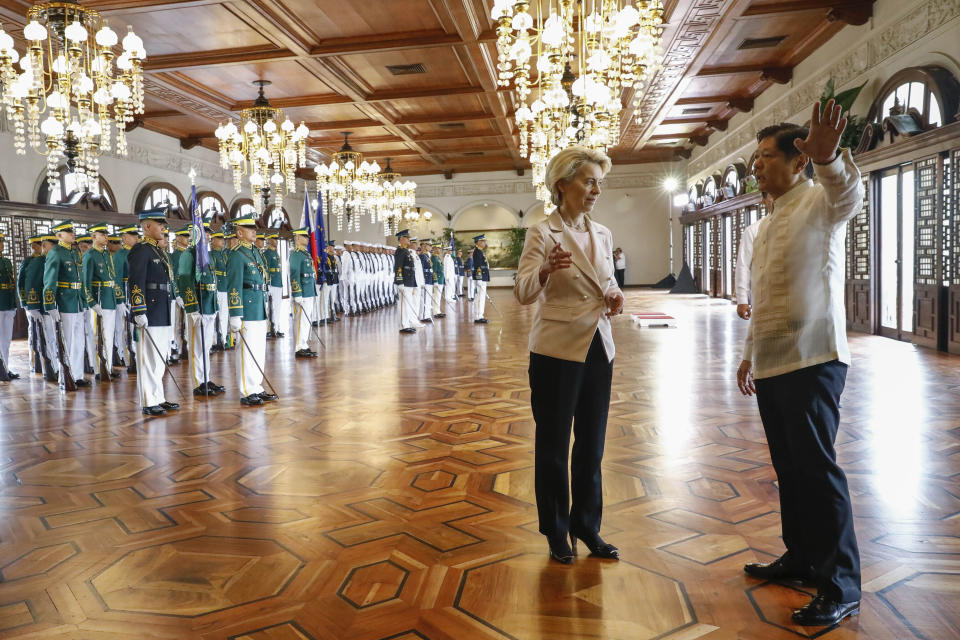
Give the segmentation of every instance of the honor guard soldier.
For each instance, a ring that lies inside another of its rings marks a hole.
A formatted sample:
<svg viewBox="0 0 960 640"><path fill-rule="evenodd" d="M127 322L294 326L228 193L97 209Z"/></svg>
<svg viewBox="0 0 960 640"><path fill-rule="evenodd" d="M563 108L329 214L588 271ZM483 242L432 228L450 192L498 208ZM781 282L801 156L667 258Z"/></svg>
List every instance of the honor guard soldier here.
<svg viewBox="0 0 960 640"><path fill-rule="evenodd" d="M216 395L224 392L225 387L211 381L210 349L215 341L215 323L217 315L217 278L214 271L212 260L198 274L197 265L197 243L192 243L181 255L175 271L178 282L178 288L185 302L184 310L188 319L189 352L195 396L203 396ZM202 233L206 234L209 247L209 222L204 222Z"/></svg>
<svg viewBox="0 0 960 640"><path fill-rule="evenodd" d="M73 246L75 238L72 220L67 220L52 227L59 243L48 251L44 266L43 306L53 320L57 332L61 335L67 360L59 369L61 387L65 386L65 372L68 367L77 387L88 387L92 384L83 378L85 341L83 313L86 307L86 303L81 276L81 259L79 253Z"/></svg>
<svg viewBox="0 0 960 640"><path fill-rule="evenodd" d="M337 315L336 304L338 297L339 284L340 280L339 265L335 250L335 241L329 240L325 252L324 260L326 260L325 282L325 319L327 323L332 323L340 320Z"/></svg>
<svg viewBox="0 0 960 640"><path fill-rule="evenodd" d="M233 343L229 331L229 316L226 273L227 267L228 250L226 246L226 231L222 229L211 234L211 262L217 281L217 299L218 303L217 324L218 341L213 350L220 351L228 348Z"/></svg>
<svg viewBox="0 0 960 640"><path fill-rule="evenodd" d="M87 356L95 372L97 380L102 381L108 378L118 378L120 373L113 373L113 350L112 345L115 331L116 311L116 277L111 254L107 251L108 235L107 223L103 222L90 226L88 230L92 238L92 247L84 253L81 265L89 322L93 329L93 339L87 347ZM101 357L105 365L102 369L100 365Z"/></svg>
<svg viewBox="0 0 960 640"><path fill-rule="evenodd" d="M163 385L163 376L168 358L173 329L171 299L174 293L174 274L168 253L162 247L167 232L166 221L167 205L139 213L139 218L144 236L128 253L128 279L131 310L137 330L138 358L138 372L137 379L141 404L143 413L151 416L164 415L166 411L179 409L179 403L166 401Z"/></svg>
<svg viewBox="0 0 960 640"><path fill-rule="evenodd" d="M47 253L57 245L57 237L51 234L40 235L41 245L41 255L31 260L25 276L25 288L27 292L28 312L35 321L39 321L38 325L44 344L46 357L44 364L49 364L49 370L44 371L45 379L49 382L57 382L60 368L59 364L56 335L56 329L54 321L44 308L43 301L43 277Z"/></svg>
<svg viewBox="0 0 960 640"><path fill-rule="evenodd" d="M170 263L174 271L173 291L174 297L171 301L172 326L170 363L175 364L188 356L184 352L186 345L186 324L184 311L185 303L178 287L175 270L179 262L181 255L189 246L191 226L188 224L174 230L174 245L168 255Z"/></svg>
<svg viewBox="0 0 960 640"><path fill-rule="evenodd" d="M228 303L230 318L230 332L238 335L237 360L238 386L242 393L241 404L245 406L261 405L265 401L278 399L274 393L265 393L262 386L263 376L262 369L265 353L267 325L266 298L268 278L267 265L261 253L254 245L256 238L256 222L253 217L243 216L232 221L239 242L236 248L228 254L227 273Z"/></svg>
<svg viewBox="0 0 960 640"><path fill-rule="evenodd" d="M122 279L122 274L119 270L117 254L123 247L119 233L108 236L108 250L116 277L114 289L115 290L116 306L114 334L110 339L110 347L114 355L114 366L125 365L127 361L124 342L125 332L124 328L125 322L125 285ZM122 255L125 268L125 254Z"/></svg>
<svg viewBox="0 0 960 640"><path fill-rule="evenodd" d="M418 318L417 295L418 285L416 275L416 265L419 261L410 248L409 229L399 231L396 235L399 245L394 255L394 265L393 269L394 281L400 291L400 333L416 333L416 329L420 324Z"/></svg>
<svg viewBox="0 0 960 640"><path fill-rule="evenodd" d="M0 255L0 353L5 367L9 373L9 349L12 338L14 320L19 303L18 298L17 275L14 270L12 262L9 258ZM0 232L0 254L4 251L4 235ZM8 377L15 379L20 376L14 373Z"/></svg>
<svg viewBox="0 0 960 640"><path fill-rule="evenodd" d="M464 262L464 275L466 286L466 290L468 301L472 302L474 299L475 290L473 278L473 262L472 251L467 254L467 258Z"/></svg>
<svg viewBox="0 0 960 640"><path fill-rule="evenodd" d="M296 357L316 357L317 353L310 349L309 345L313 316L315 310L314 299L317 295L316 286L316 272L312 255L307 249L309 242L309 231L306 226L293 231L295 247L289 258L289 272L294 309L294 334L296 345Z"/></svg>
<svg viewBox="0 0 960 640"><path fill-rule="evenodd" d="M279 236L278 232L271 232L266 235L267 248L262 251L268 267L269 279L269 293L270 315L271 325L266 336L274 338L282 338L286 336L282 330L285 325L285 316L283 312L283 299L282 295L283 277L280 256L278 252Z"/></svg>
<svg viewBox="0 0 960 640"><path fill-rule="evenodd" d="M445 277L444 268L441 258L441 243L434 243L431 252L431 266L434 274L433 301L432 309L434 318L442 318L446 315L442 307L443 293L446 281Z"/></svg>
<svg viewBox="0 0 960 640"><path fill-rule="evenodd" d="M420 240L418 259L421 264L424 282L422 289L421 307L419 311L420 317L420 321L424 323L432 323L433 293L434 276L430 257L429 240Z"/></svg>
<svg viewBox="0 0 960 640"><path fill-rule="evenodd" d="M92 236L87 232L85 232L80 235L76 237L76 247L81 257L91 248L92 244Z"/></svg>
<svg viewBox="0 0 960 640"><path fill-rule="evenodd" d="M27 241L31 253L21 261L17 276L17 290L19 298L19 303L24 309L27 316L28 326L28 343L31 347L33 359L39 357L39 350L44 348L39 341L40 327L37 326L39 322L39 313L32 314L30 308L31 293L36 308L40 301L40 290L35 288L29 292L26 285L30 265L36 260L43 260L40 236L30 236ZM10 375L8 358L4 357L3 363L7 368L8 378L13 379L19 378L19 374ZM42 274L41 276L41 290L42 288ZM34 366L38 364L35 359Z"/></svg>
<svg viewBox="0 0 960 640"><path fill-rule="evenodd" d="M463 295L464 279L464 267L461 250L457 249L453 258L455 266L455 272L456 276L454 297L457 299Z"/></svg>
<svg viewBox="0 0 960 640"><path fill-rule="evenodd" d="M90 353L93 352L96 337L93 331L93 324L89 315L85 310L83 314L83 322L85 342L84 352L83 371L86 374L94 374L93 363L90 359ZM80 231L78 228L74 247L78 252L80 259L79 263L82 271L82 258L92 245L92 237L86 230ZM87 296L84 292L84 300Z"/></svg>
<svg viewBox="0 0 960 640"><path fill-rule="evenodd" d="M484 251L487 245L484 233L473 238L475 244L475 248L472 255L473 265L473 277L474 281L476 302L474 309L474 322L486 324L488 321L484 316L487 286L490 280L489 268Z"/></svg>
<svg viewBox="0 0 960 640"><path fill-rule="evenodd" d="M128 257L131 249L139 240L139 229L137 225L127 225L118 230L122 246L113 255L114 267L122 297L122 303L118 306L117 319L118 333L121 337L119 343L119 348L127 366L128 375L136 373L135 345L133 339L133 321L129 299L129 278Z"/></svg>
<svg viewBox="0 0 960 640"><path fill-rule="evenodd" d="M451 247L448 245L443 248L443 268L445 283L443 294L445 302L452 304L456 298L458 282L457 268L455 260L453 256Z"/></svg>

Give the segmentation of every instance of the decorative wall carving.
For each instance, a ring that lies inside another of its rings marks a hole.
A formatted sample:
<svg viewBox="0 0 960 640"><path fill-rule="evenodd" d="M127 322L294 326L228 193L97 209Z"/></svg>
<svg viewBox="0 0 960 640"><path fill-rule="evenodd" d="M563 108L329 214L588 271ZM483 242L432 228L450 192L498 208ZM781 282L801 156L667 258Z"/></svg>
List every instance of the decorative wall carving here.
<svg viewBox="0 0 960 640"><path fill-rule="evenodd" d="M853 47L830 67L811 76L764 110L755 113L754 117L736 130L718 139L716 144L688 164L688 174L695 175L713 167L725 164L738 155L742 155L744 148L755 144L756 122L771 123L787 121L798 113L802 113L820 96L824 78L834 76L838 88L851 83L859 77L872 70L897 53L960 15L960 0L929 0L910 9L888 24L883 30Z"/></svg>

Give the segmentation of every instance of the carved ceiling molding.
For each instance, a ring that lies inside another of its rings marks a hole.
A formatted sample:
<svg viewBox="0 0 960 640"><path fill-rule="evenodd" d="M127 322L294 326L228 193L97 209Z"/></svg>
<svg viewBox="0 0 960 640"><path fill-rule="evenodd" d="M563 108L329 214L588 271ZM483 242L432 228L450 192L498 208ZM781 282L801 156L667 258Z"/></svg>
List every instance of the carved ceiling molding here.
<svg viewBox="0 0 960 640"><path fill-rule="evenodd" d="M207 104L183 94L155 81L147 75L144 79L144 89L146 93L168 103L179 106L184 109L219 122L225 120L225 112Z"/></svg>
<svg viewBox="0 0 960 640"><path fill-rule="evenodd" d="M833 76L838 88L853 84L859 77L871 72L897 53L960 16L960 0L930 0L910 8L887 25L859 42L853 43L842 57L828 68L814 74L766 108L758 112L736 130L723 136L716 136L717 143L687 165L687 173L693 181L710 171L727 165L736 156L748 157L752 152L758 123L773 123L787 121L805 112L820 95L826 78ZM900 69L890 68L885 75L889 75Z"/></svg>
<svg viewBox="0 0 960 640"><path fill-rule="evenodd" d="M634 148L669 96L681 80L692 62L718 24L727 6L733 0L694 0L683 17L671 42L664 48L665 52L661 70L649 81L643 91L643 95L631 123L621 137L620 145L626 148Z"/></svg>

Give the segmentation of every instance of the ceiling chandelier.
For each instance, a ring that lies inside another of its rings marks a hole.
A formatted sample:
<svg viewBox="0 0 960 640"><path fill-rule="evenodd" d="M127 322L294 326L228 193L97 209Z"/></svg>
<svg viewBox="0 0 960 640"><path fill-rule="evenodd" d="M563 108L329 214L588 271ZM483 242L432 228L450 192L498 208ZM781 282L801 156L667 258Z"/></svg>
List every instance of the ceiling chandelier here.
<svg viewBox="0 0 960 640"><path fill-rule="evenodd" d="M377 161L367 162L361 153L350 146L348 138L351 132L342 132L344 143L340 150L334 153L329 165L318 164L316 168L318 199L324 206L324 211L336 216L338 232L342 230L345 217L347 231L360 231L360 219L369 214L371 224L383 223L385 236L392 229L396 229L398 217L414 204L416 184L410 181L400 181L400 174L392 169L389 163L383 173Z"/></svg>
<svg viewBox="0 0 960 640"><path fill-rule="evenodd" d="M416 182L408 181L401 181L401 174L393 170L390 163L392 159L388 158L386 168L378 175L382 188L382 193L378 205L378 213L383 223L385 236L395 234L399 229L399 223L401 219L410 219L406 216L413 210L415 203Z"/></svg>
<svg viewBox="0 0 960 640"><path fill-rule="evenodd" d="M631 88L638 100L645 82L660 66L663 7L659 0L536 0L536 17L531 14L529 0L496 0L492 14L497 23L498 81L502 87L513 83L520 105L514 115L519 133L521 155L529 158L533 166L532 176L538 199L549 204L550 195L544 184L546 165L557 152L575 143L605 151L618 143L620 134L621 93ZM531 64L537 69L536 77L531 79Z"/></svg>
<svg viewBox="0 0 960 640"><path fill-rule="evenodd" d="M102 20L98 11L85 8L73 0L63 0L58 2L39 3L29 8L23 34L28 46L23 57L14 49L14 39L0 28L0 99L13 126L15 152L22 156L28 144L47 158L47 179L52 187L58 179L59 162L64 157L71 172L76 174L78 187L95 194L99 192L99 155L111 149L111 124L116 131L116 152L126 156L125 125L144 110L142 63L146 56L142 40L129 28L117 56L118 35Z"/></svg>
<svg viewBox="0 0 960 640"><path fill-rule="evenodd" d="M232 168L235 191L242 191L242 175L248 172L252 197L258 212L262 214L268 205L271 188L275 194L275 202L278 207L283 195L296 192L296 177L295 172L298 167L306 167L306 140L310 132L302 121L295 129L292 121L285 117L282 110L271 106L264 93L264 88L272 83L266 80L257 80L252 83L258 87L258 96L251 107L240 111L240 128L232 121L219 125L214 134L219 142L220 163L223 168Z"/></svg>

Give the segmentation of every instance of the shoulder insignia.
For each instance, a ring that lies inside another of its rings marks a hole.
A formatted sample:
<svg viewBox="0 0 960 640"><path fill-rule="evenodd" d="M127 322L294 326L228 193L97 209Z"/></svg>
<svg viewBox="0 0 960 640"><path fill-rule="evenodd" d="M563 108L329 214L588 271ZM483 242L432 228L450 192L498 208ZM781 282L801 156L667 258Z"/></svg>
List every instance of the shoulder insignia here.
<svg viewBox="0 0 960 640"><path fill-rule="evenodd" d="M142 291L137 285L133 285L131 291L131 301L134 306L141 306L145 303Z"/></svg>

